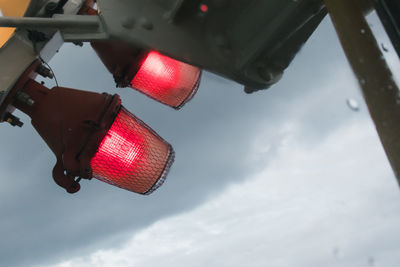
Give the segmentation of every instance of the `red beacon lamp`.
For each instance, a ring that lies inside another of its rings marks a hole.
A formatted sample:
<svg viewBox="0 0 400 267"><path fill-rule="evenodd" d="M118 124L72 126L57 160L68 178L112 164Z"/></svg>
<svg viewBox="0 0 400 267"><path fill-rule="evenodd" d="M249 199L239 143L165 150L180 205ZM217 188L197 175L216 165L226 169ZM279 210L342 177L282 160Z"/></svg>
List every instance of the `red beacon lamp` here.
<svg viewBox="0 0 400 267"><path fill-rule="evenodd" d="M192 99L196 93L200 84L201 70L198 68L180 61L173 59L158 52L139 49L119 43L110 41L103 42L91 42L92 46L104 64L113 75L116 83L118 87L130 87L154 99L175 109L179 109Z"/></svg>
<svg viewBox="0 0 400 267"><path fill-rule="evenodd" d="M199 86L201 73L200 69L185 63L172 59L155 51L151 51L147 53L145 57L139 65L140 67L132 79L130 85L133 88L155 99L176 109L180 108L194 96Z"/></svg>
<svg viewBox="0 0 400 267"><path fill-rule="evenodd" d="M113 76L118 87L130 87L160 102L176 109L179 109L192 99L199 87L201 76L201 69L183 62L176 60L157 52L131 46L120 41L106 40L108 41L101 41L91 42L91 45L108 70ZM93 1L88 1L81 9L79 14L92 15L98 15L97 10L93 9Z"/></svg>
<svg viewBox="0 0 400 267"><path fill-rule="evenodd" d="M15 125L19 124L18 119L11 114L14 107L22 111L31 117L33 126L55 154L57 162L53 169L53 177L56 183L70 193L74 193L80 190L79 180L83 178L88 180L93 177L110 184L131 191L142 194L149 194L162 185L174 159L174 152L171 146L143 122L124 108L118 95L101 94L61 87L47 88L29 77L39 64L37 61L21 77L0 107L0 119Z"/></svg>

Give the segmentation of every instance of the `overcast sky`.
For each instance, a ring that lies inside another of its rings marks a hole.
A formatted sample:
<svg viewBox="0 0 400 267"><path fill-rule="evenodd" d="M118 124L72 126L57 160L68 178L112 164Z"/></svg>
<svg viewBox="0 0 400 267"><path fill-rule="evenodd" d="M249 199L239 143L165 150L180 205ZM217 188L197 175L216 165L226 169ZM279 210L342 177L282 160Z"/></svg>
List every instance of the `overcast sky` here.
<svg viewBox="0 0 400 267"><path fill-rule="evenodd" d="M80 193L69 195L52 181L51 171L55 163L54 156L30 125L28 117L21 115L26 124L21 130L2 124L0 194L0 266L151 266L230 266L284 266L309 267L332 266L400 266L400 192L364 103L330 21L326 19L295 59L280 82L269 90L246 95L240 85L205 72L199 92L181 111L175 111L129 89L116 89L113 80L89 46L79 47L65 45L51 62L61 86L120 94L125 107L147 123L172 145L176 152L176 160L164 185L150 196L143 196L114 187L96 180L83 181ZM352 110L346 103L349 98L358 102L360 111ZM393 49L388 45L390 61L395 60Z"/></svg>

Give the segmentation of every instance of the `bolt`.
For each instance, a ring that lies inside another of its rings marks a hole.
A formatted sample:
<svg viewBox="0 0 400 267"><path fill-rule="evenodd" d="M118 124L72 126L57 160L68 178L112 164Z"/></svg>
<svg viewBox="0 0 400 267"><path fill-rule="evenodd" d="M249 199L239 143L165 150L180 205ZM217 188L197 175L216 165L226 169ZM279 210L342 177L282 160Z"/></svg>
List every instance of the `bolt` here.
<svg viewBox="0 0 400 267"><path fill-rule="evenodd" d="M281 79L282 75L282 72L278 70L274 70L267 67L263 68L260 68L259 70L259 74L261 78L265 81L270 84L273 84L277 82Z"/></svg>
<svg viewBox="0 0 400 267"><path fill-rule="evenodd" d="M15 127L16 126L21 127L23 126L23 122L21 122L19 118L15 116L8 112L8 113L5 114L5 121L9 123L11 125Z"/></svg>
<svg viewBox="0 0 400 267"><path fill-rule="evenodd" d="M45 7L45 14L47 17L51 17L55 14L63 14L64 12L63 7L58 5L60 4L59 3L53 2L49 2Z"/></svg>
<svg viewBox="0 0 400 267"><path fill-rule="evenodd" d="M244 86L244 89L245 93L250 94L256 91L258 90L248 86Z"/></svg>
<svg viewBox="0 0 400 267"><path fill-rule="evenodd" d="M42 64L38 66L35 71L40 75L45 78L48 78L53 79L54 77L54 76L50 69L46 67Z"/></svg>
<svg viewBox="0 0 400 267"><path fill-rule="evenodd" d="M146 18L141 18L139 22L139 23L141 26L143 28L147 30L152 30L154 26L152 22Z"/></svg>
<svg viewBox="0 0 400 267"><path fill-rule="evenodd" d="M122 27L126 28L127 29L131 29L133 28L135 24L135 20L132 18L128 18L124 19L121 23ZM142 26L143 28L143 25Z"/></svg>
<svg viewBox="0 0 400 267"><path fill-rule="evenodd" d="M84 43L81 41L77 41L72 43L75 45L81 47L83 47Z"/></svg>
<svg viewBox="0 0 400 267"><path fill-rule="evenodd" d="M23 92L18 92L16 95L16 99L21 102L27 104L29 106L33 106L34 102L35 104L34 100L31 99L29 95Z"/></svg>
<svg viewBox="0 0 400 267"><path fill-rule="evenodd" d="M29 99L26 101L26 104L29 106L33 106L35 102L33 101L35 100Z"/></svg>

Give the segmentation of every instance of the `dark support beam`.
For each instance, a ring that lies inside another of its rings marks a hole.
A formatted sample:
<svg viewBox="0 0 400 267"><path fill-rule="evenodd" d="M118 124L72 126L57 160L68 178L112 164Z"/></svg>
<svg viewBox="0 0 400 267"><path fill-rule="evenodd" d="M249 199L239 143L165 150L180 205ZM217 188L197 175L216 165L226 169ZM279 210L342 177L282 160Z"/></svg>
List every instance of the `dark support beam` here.
<svg viewBox="0 0 400 267"><path fill-rule="evenodd" d="M398 180L400 184L400 102L399 89L392 77L392 74L381 52L378 44L372 33L370 28L363 15L360 7L355 0L324 0L333 22L347 57L358 80L366 102L387 156Z"/></svg>
<svg viewBox="0 0 400 267"><path fill-rule="evenodd" d="M52 18L23 17L0 17L0 27L4 27L38 29L63 29L67 28L78 29L96 29L100 27L100 19L96 16L74 15L56 15Z"/></svg>
<svg viewBox="0 0 400 267"><path fill-rule="evenodd" d="M399 57L400 57L400 2L397 0L374 0L376 10L388 34Z"/></svg>

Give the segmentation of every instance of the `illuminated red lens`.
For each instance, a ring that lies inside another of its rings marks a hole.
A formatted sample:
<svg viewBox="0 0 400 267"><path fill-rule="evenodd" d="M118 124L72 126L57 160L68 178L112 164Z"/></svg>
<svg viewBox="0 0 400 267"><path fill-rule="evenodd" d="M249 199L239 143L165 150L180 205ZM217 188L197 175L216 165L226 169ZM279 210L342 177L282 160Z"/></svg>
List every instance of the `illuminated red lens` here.
<svg viewBox="0 0 400 267"><path fill-rule="evenodd" d="M159 187L164 182L170 166L173 162L174 154L172 147L145 124L125 109L123 107L100 145L97 152L91 161L91 165L93 172L93 177L113 185L135 192L143 194L149 194Z"/></svg>
<svg viewBox="0 0 400 267"><path fill-rule="evenodd" d="M199 68L195 67L160 54L153 51L148 53L139 70L131 82L132 87L161 102L177 109L178 109L191 99L198 89L201 72Z"/></svg>
<svg viewBox="0 0 400 267"><path fill-rule="evenodd" d="M204 13L208 12L208 8L209 10L208 5L204 4L203 4L200 5L200 10Z"/></svg>

